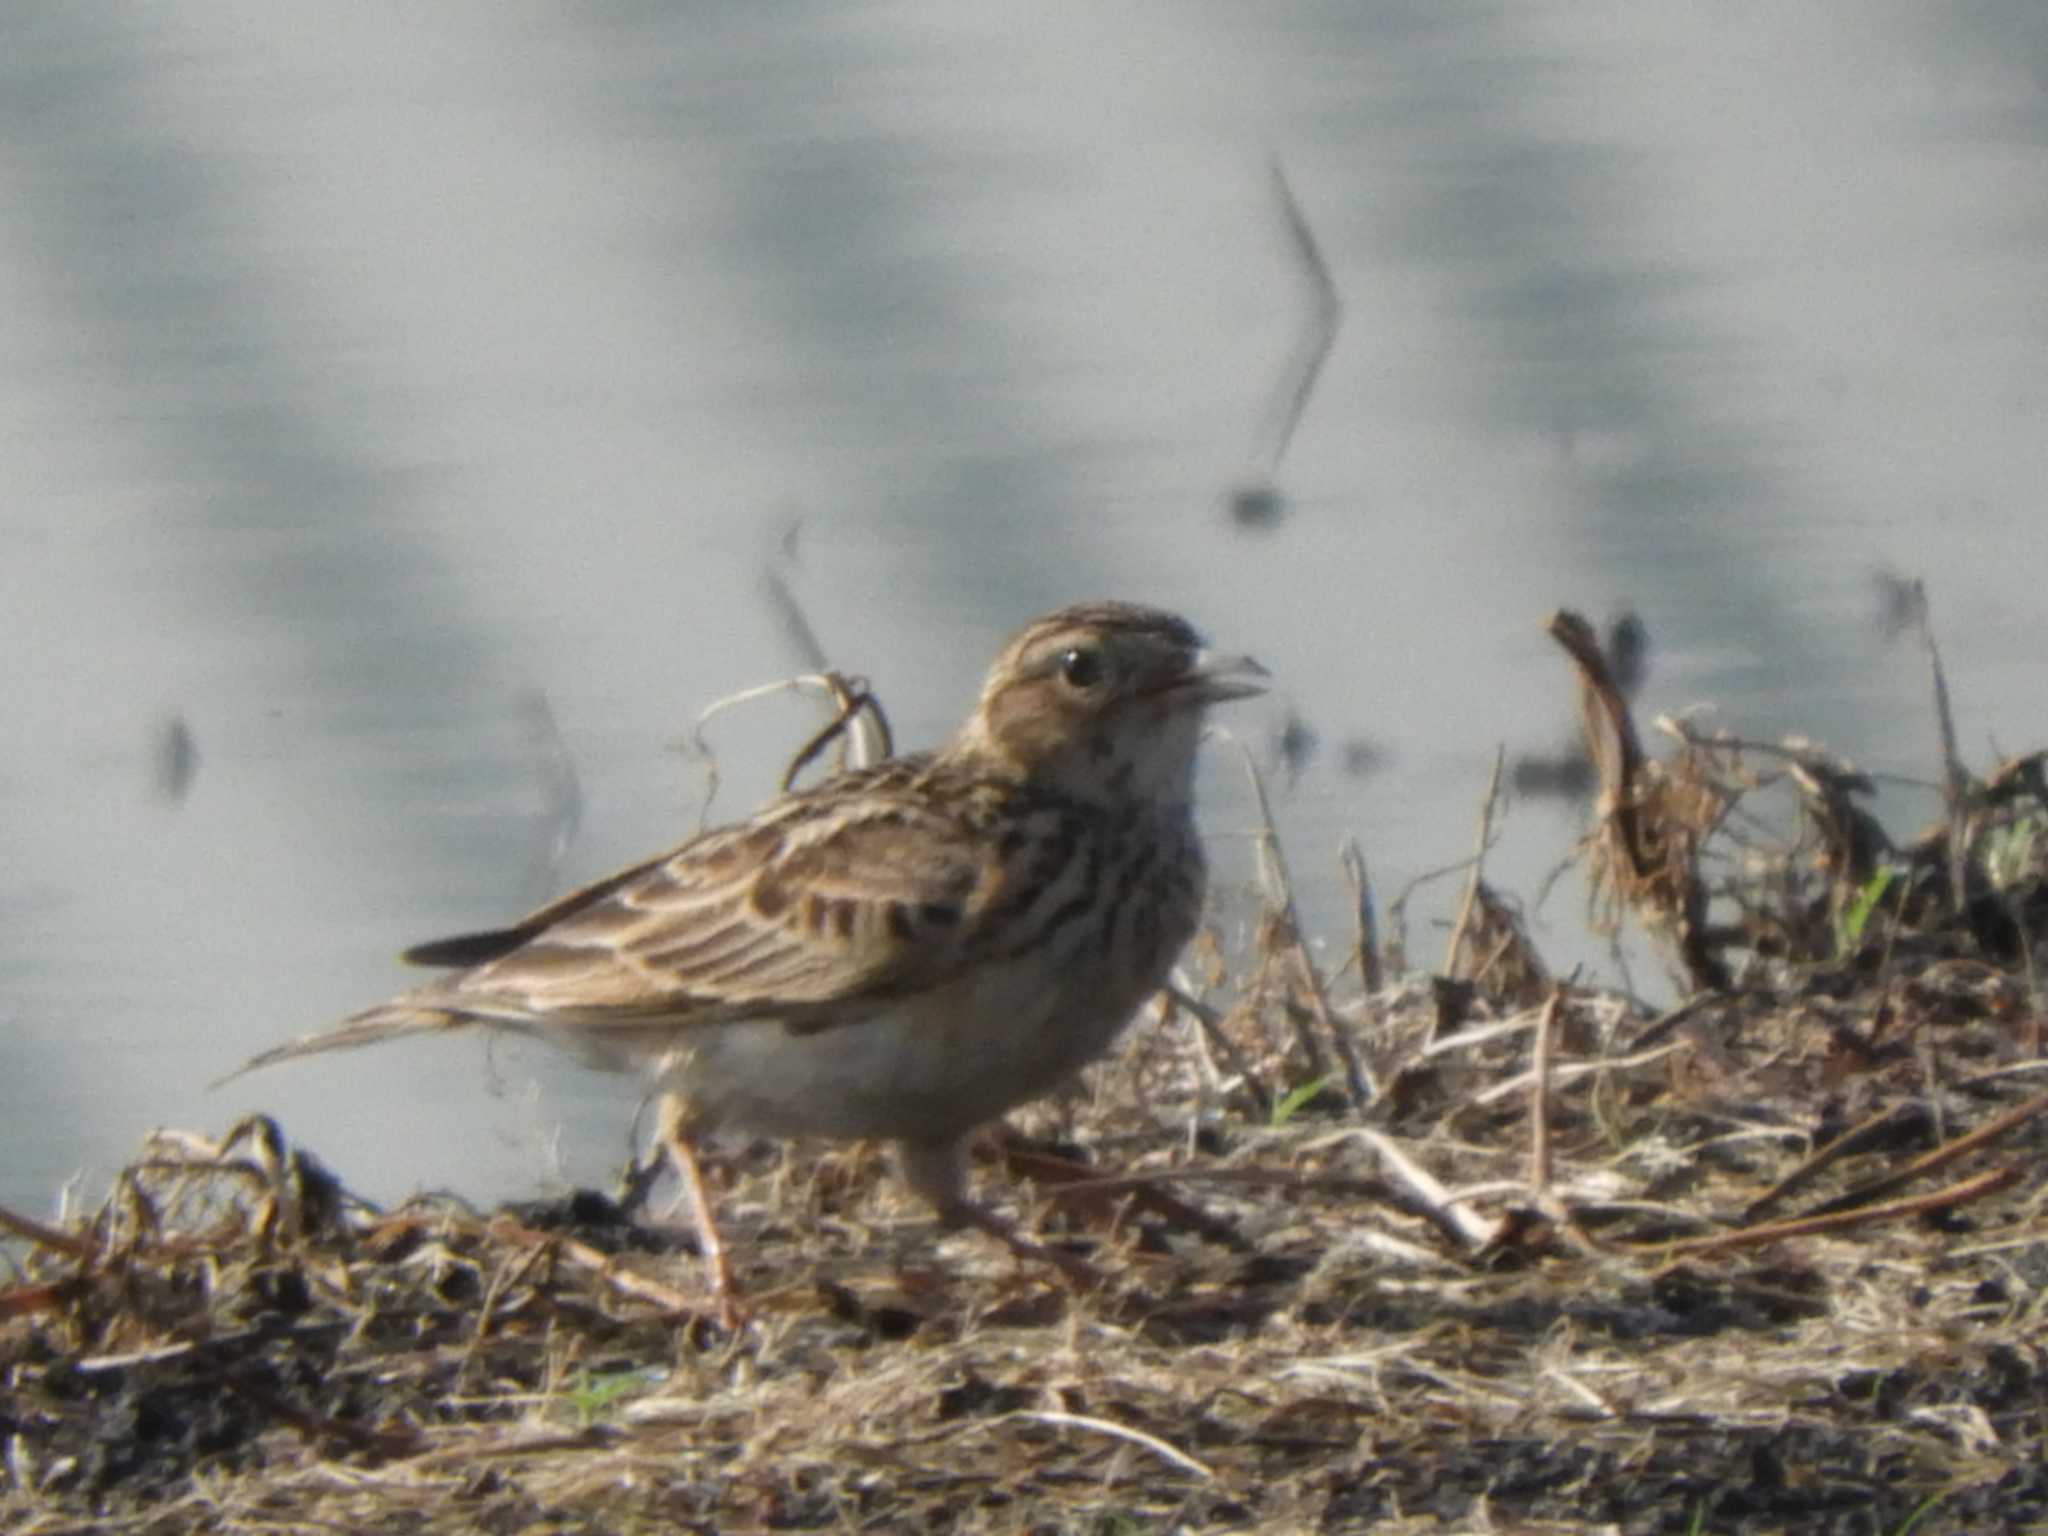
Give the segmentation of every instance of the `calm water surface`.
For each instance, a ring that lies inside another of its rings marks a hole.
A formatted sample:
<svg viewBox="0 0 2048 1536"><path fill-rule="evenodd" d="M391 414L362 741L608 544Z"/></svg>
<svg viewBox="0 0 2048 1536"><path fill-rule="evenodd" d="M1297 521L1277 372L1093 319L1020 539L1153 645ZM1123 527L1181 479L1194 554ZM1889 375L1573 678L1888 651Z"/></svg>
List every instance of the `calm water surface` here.
<svg viewBox="0 0 2048 1536"><path fill-rule="evenodd" d="M0 1202L39 1212L74 1171L93 1188L153 1124L215 1128L261 1106L373 1196L444 1184L480 1198L602 1176L623 1149L633 1089L535 1054L445 1041L305 1064L208 1093L205 1084L264 1043L310 1029L401 986L404 942L498 920L695 826L704 780L675 744L712 697L804 666L767 576L783 581L834 662L874 677L909 743L947 731L1003 633L1056 602L1108 593L1172 604L1270 665L1286 693L1235 718L1262 756L1292 710L1320 744L1280 801L1293 861L1318 920L1341 932L1337 839L1358 835L1383 892L1464 853L1493 749L1546 750L1566 733L1569 675L1539 631L1553 606L1642 613L1655 639L1646 709L1708 702L1751 735L1803 728L1886 770L1928 773L1934 748L1920 661L1874 628L1878 567L1928 580L1969 753L2042 744L2048 418L2048 13L2033 3L1652 7L1607 3L1181 5L1134 19L1085 6L889 5L360 8L23 0L0 47L0 630L13 663L0 672ZM1254 531L1225 514L1225 494L1258 468L1273 392L1306 306L1266 164L1281 155L1343 294L1343 330L1279 475L1285 516ZM783 702L721 722L722 813L755 802L813 718ZM1493 869L1529 894L1578 832L1574 811L1518 804ZM1224 863L1241 868L1247 797L1219 758L1204 812ZM1554 957L1591 953L1570 898L1540 915Z"/></svg>

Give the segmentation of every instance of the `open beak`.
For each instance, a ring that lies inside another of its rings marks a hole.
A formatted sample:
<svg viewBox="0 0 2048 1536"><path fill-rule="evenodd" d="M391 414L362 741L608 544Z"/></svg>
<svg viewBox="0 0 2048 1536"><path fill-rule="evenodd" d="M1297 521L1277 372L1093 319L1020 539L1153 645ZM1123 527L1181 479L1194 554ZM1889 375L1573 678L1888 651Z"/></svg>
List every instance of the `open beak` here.
<svg viewBox="0 0 2048 1536"><path fill-rule="evenodd" d="M1187 670L1173 681L1172 690L1204 705L1252 697L1266 691L1265 679L1270 677L1268 670L1248 655L1220 654L1205 648L1195 653Z"/></svg>

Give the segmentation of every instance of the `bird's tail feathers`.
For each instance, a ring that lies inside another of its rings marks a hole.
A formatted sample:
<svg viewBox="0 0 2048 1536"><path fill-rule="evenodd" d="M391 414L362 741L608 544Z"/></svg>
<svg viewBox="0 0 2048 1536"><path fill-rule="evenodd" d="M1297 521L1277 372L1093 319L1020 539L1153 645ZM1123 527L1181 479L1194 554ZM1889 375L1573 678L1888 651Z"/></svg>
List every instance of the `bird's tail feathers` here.
<svg viewBox="0 0 2048 1536"><path fill-rule="evenodd" d="M396 1038L458 1028L473 1021L465 1013L425 1003L399 1000L364 1010L324 1030L299 1037L260 1052L238 1068L208 1085L217 1088L250 1072L291 1059L366 1046Z"/></svg>

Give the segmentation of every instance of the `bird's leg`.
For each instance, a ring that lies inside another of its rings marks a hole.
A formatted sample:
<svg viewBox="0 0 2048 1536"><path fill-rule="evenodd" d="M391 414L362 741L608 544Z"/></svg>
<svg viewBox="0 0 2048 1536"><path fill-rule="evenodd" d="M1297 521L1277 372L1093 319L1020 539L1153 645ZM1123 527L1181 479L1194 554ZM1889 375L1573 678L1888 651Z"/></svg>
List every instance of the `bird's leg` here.
<svg viewBox="0 0 2048 1536"><path fill-rule="evenodd" d="M899 1165L907 1185L934 1208L946 1228L972 1227L998 1239L1021 1259L1053 1265L1078 1287L1095 1288L1106 1284L1106 1276L1078 1256L1034 1241L1022 1235L1015 1226L972 1199L969 1194L967 1143L964 1137L941 1143L904 1141L898 1145Z"/></svg>
<svg viewBox="0 0 2048 1536"><path fill-rule="evenodd" d="M721 1323L729 1329L737 1329L746 1320L726 1247L718 1230L711 1194L696 1155L683 1100L677 1095L663 1093L659 1108L660 1138L688 1200L710 1287L719 1307Z"/></svg>

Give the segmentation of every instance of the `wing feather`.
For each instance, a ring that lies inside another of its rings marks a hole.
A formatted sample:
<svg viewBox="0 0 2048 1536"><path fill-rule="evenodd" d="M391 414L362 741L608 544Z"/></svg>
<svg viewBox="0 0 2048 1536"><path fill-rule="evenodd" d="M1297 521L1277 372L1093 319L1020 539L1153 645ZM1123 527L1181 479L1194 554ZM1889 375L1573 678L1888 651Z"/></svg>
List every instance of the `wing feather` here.
<svg viewBox="0 0 2048 1536"><path fill-rule="evenodd" d="M430 942L407 952L407 959L469 967L329 1028L272 1049L245 1066L479 1023L521 1031L568 1030L595 1053L663 1048L676 1030L743 1019L773 1019L803 1031L856 1024L896 1000L946 984L977 956L992 951L1048 887L1048 851L1072 856L1071 804L998 804L1017 789L970 781L934 786L923 759L899 758L808 793L784 797L751 820L713 832L567 894L510 927Z"/></svg>
<svg viewBox="0 0 2048 1536"><path fill-rule="evenodd" d="M801 1028L857 1021L867 1010L949 980L976 946L976 917L993 905L1004 885L1004 858L965 803L926 793L896 793L884 782L791 798L748 823L708 835L542 911L551 921L504 931L526 935L516 947L415 996L447 1009L497 1019L512 1015L597 1033L708 1024L742 1018L778 1018Z"/></svg>

